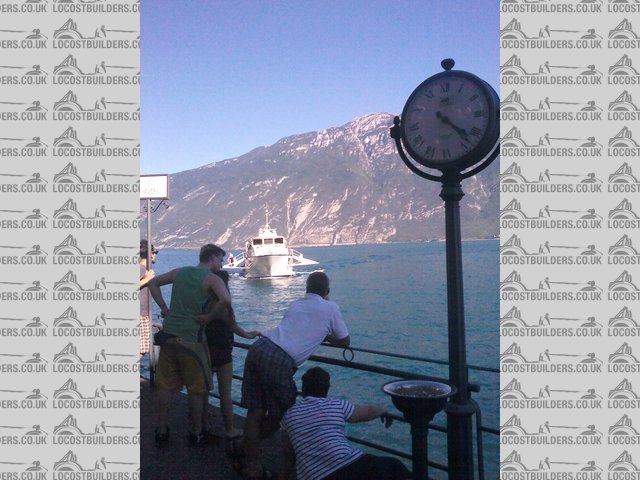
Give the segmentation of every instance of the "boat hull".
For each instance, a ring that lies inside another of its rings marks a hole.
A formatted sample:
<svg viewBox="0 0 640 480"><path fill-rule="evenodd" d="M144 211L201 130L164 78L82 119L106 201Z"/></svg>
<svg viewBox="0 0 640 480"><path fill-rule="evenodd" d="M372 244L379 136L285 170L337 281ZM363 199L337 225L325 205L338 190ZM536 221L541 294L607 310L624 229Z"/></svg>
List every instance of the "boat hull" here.
<svg viewBox="0 0 640 480"><path fill-rule="evenodd" d="M278 277L291 276L295 274L289 261L290 257L289 255L263 255L261 256L253 256L245 259L245 277L250 278Z"/></svg>

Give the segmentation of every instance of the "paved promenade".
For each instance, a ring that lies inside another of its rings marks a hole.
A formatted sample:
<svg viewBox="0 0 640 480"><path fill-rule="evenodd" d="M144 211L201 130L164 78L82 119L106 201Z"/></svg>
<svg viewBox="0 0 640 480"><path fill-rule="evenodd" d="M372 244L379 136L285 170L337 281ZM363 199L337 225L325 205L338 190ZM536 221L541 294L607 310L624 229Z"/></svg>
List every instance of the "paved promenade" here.
<svg viewBox="0 0 640 480"><path fill-rule="evenodd" d="M211 406L211 425L213 432L222 436L214 444L203 447L192 447L188 444L186 423L187 407L186 395L177 394L171 410L170 421L171 439L168 445L160 449L156 448L154 442L155 415L154 398L154 391L147 380L141 379L140 385L141 397L141 411L140 415L141 433L140 458L141 466L141 480L233 480L242 478L235 474L225 453L224 446L222 421L219 409ZM263 464L270 469L277 469L280 457L279 434L263 443ZM236 426L242 429L244 418L236 415ZM235 407L238 413L244 413L239 407Z"/></svg>

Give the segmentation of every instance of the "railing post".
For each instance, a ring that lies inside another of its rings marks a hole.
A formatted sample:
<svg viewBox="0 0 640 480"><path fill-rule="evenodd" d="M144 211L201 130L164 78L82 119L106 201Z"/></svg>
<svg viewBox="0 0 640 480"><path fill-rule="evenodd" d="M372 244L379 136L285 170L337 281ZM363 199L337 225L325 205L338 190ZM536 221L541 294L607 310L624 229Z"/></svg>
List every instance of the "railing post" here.
<svg viewBox="0 0 640 480"><path fill-rule="evenodd" d="M467 381L466 386L466 395L460 396L458 390L444 408L447 415L447 429L436 425L427 426L430 420L427 420L426 425L414 427L412 419L403 417L411 426L412 450L411 456L406 452L395 451L383 446L378 446L360 439L348 437L349 439L380 450L404 458L419 462L424 458L425 465L413 465L414 478L418 478L424 472L423 480L427 478L428 470L428 465L442 471L449 471L449 480L460 479L469 480L474 479L473 434L472 417L478 412L477 405L470 397L470 392L477 392L481 388L476 384L468 383L468 368L495 373L499 373L499 369L475 366L468 366L464 370L463 381ZM443 382L448 380L422 375L417 375L413 372L391 369L363 363L317 355L313 355L309 360L318 363L337 366L382 375L406 379L419 379ZM448 437L448 450L449 454L448 465L439 464L428 460L428 430L423 432L422 428L447 433ZM372 353L383 356L396 357L400 354L350 347L354 351L359 352ZM478 436L483 432L498 436L499 430L478 425ZM441 365L441 361L415 357L410 359ZM467 433L470 440L464 451L460 450L462 443L457 439L466 438ZM251 344L235 342L233 346L247 350ZM463 402L454 402L453 398L462 398ZM234 380L242 380L241 376L233 375ZM459 461L465 465L457 465L451 462ZM478 455L482 454L482 449L478 446ZM453 451L454 460L450 457ZM466 451L468 456L462 456Z"/></svg>

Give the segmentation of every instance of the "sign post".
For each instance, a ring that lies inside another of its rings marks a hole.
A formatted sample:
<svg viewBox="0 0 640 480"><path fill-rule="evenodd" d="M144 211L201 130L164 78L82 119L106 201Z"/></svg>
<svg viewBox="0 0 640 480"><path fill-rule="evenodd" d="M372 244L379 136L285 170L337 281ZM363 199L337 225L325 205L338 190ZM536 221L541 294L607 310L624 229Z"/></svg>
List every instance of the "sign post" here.
<svg viewBox="0 0 640 480"><path fill-rule="evenodd" d="M165 201L169 199L169 177L164 173L159 175L140 175L140 199L146 201L147 223L147 234L148 250L146 268L148 272L151 268L151 262L150 264L152 242L151 214ZM155 366L156 362L153 335L151 334L152 328L149 329L150 337L149 341L150 345L149 358L150 384L151 388L155 386ZM151 297L149 294L148 299L148 309L151 322L152 314ZM159 200L161 201L155 209L150 208L152 200Z"/></svg>

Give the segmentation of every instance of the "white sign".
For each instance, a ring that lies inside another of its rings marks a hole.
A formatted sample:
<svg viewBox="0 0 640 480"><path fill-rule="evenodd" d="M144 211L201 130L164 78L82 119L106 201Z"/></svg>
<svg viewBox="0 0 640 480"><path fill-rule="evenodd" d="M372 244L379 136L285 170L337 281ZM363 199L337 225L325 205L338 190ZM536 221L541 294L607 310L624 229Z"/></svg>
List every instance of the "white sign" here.
<svg viewBox="0 0 640 480"><path fill-rule="evenodd" d="M168 175L140 175L140 199L169 199L169 180Z"/></svg>

